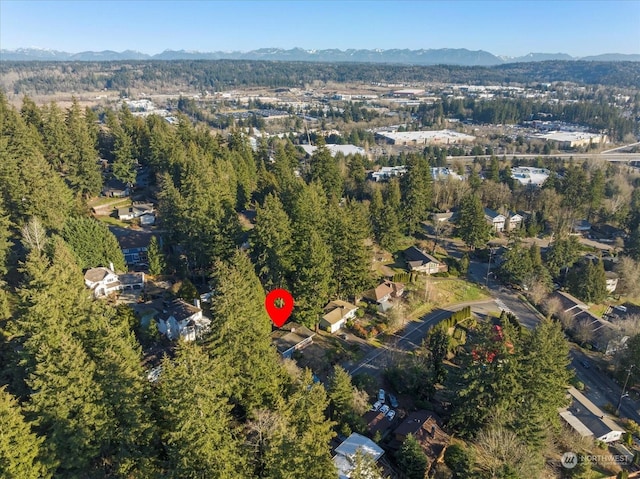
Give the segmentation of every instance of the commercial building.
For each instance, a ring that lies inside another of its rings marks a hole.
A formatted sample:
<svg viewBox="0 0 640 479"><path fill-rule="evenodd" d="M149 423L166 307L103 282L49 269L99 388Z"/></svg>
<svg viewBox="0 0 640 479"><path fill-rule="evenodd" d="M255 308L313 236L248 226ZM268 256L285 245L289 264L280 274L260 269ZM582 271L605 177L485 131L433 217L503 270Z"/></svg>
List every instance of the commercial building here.
<svg viewBox="0 0 640 479"><path fill-rule="evenodd" d="M450 145L470 142L476 139L474 136L450 130L425 131L395 132L378 132L377 136L391 144L396 145L410 146L417 145Z"/></svg>

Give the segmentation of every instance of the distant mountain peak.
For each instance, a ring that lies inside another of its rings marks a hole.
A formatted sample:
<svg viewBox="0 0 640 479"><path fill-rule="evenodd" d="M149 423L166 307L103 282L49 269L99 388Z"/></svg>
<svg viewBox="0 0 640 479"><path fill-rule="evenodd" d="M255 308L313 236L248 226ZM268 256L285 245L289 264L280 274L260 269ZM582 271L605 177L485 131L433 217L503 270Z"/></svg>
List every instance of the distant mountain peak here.
<svg viewBox="0 0 640 479"><path fill-rule="evenodd" d="M640 61L640 55L607 54L576 58L564 53L530 53L521 57L498 56L486 51L460 48L420 49L414 50L406 49L305 49L298 47L288 49L267 47L245 52L235 51L223 51L205 52L181 49L177 50L167 49L157 55L150 55L134 50L127 50L120 52L109 50L71 53L36 47L11 50L0 49L0 61L115 61L138 60L269 60L284 61L339 62L393 63L402 64L425 65L493 66L506 63L552 61L571 61L575 60L592 61Z"/></svg>

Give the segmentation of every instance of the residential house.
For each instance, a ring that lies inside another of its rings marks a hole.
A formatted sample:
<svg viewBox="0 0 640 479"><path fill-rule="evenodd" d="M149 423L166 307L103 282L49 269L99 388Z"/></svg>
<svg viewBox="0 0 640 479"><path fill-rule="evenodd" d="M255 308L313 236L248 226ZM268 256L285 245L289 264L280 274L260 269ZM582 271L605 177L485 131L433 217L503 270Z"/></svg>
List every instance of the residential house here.
<svg viewBox="0 0 640 479"><path fill-rule="evenodd" d="M105 183L102 190L102 195L109 197L128 197L131 193L129 185L117 179L113 178Z"/></svg>
<svg viewBox="0 0 640 479"><path fill-rule="evenodd" d="M432 220L436 223L441 223L454 222L455 218L456 212L446 212L444 213L436 213L432 214Z"/></svg>
<svg viewBox="0 0 640 479"><path fill-rule="evenodd" d="M119 208L117 212L118 219L122 221L127 221L142 217L142 216L151 215L153 218L153 222L149 224L153 224L155 222L155 218L154 207L151 203L143 203L137 202L132 205L127 207Z"/></svg>
<svg viewBox="0 0 640 479"><path fill-rule="evenodd" d="M488 208L484 208L484 213L486 221L491 225L495 232L500 232L504 231L506 219L505 216L495 211Z"/></svg>
<svg viewBox="0 0 640 479"><path fill-rule="evenodd" d="M572 401L571 406L559 410L560 415L581 437L593 437L594 439L608 443L620 440L624 432L623 428L610 418L599 408L575 388L571 387L568 392Z"/></svg>
<svg viewBox="0 0 640 479"><path fill-rule="evenodd" d="M424 252L415 246L412 246L403 251L404 256L407 267L410 271L423 272L429 274L434 274L440 272L447 272L447 264L442 263L432 256Z"/></svg>
<svg viewBox="0 0 640 479"><path fill-rule="evenodd" d="M211 320L203 315L198 300L195 300L193 305L181 299L177 299L169 303L166 303L162 313L158 314L156 318L159 332L171 340L175 340L181 338L187 341L193 341L208 332L210 328Z"/></svg>
<svg viewBox="0 0 640 479"><path fill-rule="evenodd" d="M339 479L349 479L355 466L355 457L358 450L363 454L370 456L376 462L383 456L384 450L377 445L374 441L357 433L353 433L335 449L335 455L333 459L339 474Z"/></svg>
<svg viewBox="0 0 640 479"><path fill-rule="evenodd" d="M368 175L373 181L377 182L389 180L390 178L397 177L401 176L407 172L407 167L403 165L399 166L394 166L390 167L386 166L377 171L372 172Z"/></svg>
<svg viewBox="0 0 640 479"><path fill-rule="evenodd" d="M603 339L602 332L603 329L616 329L611 323L599 317L588 311L589 307L588 305L566 292L557 290L551 295L560 301L560 308L561 314L569 316L574 324L585 323L593 332L596 339L593 343L603 349L607 346L604 344L599 345L597 339Z"/></svg>
<svg viewBox="0 0 640 479"><path fill-rule="evenodd" d="M110 268L104 267L92 268L87 270L84 275L85 285L92 291L95 298L104 297L116 292L128 290L142 290L144 286L144 273L136 273L116 274L113 270L113 265L110 265Z"/></svg>
<svg viewBox="0 0 640 479"><path fill-rule="evenodd" d="M410 433L417 440L425 454L429 459L429 464L435 464L450 442L450 436L441 428L439 419L433 412L421 410L410 413L398 427L393 432L393 439L389 446L395 449L399 449Z"/></svg>
<svg viewBox="0 0 640 479"><path fill-rule="evenodd" d="M584 234L588 233L591 229L591 224L586 220L576 220L573 224L572 228L575 234Z"/></svg>
<svg viewBox="0 0 640 479"><path fill-rule="evenodd" d="M319 324L322 329L332 333L334 333L340 329L350 319L354 319L356 311L360 308L352 304L341 300L334 300L327 304L324 309L325 314L322 317Z"/></svg>
<svg viewBox="0 0 640 479"><path fill-rule="evenodd" d="M616 273L612 271L605 271L606 284L606 288L607 292L611 293L615 292L616 289L618 284L619 279L619 275Z"/></svg>
<svg viewBox="0 0 640 479"><path fill-rule="evenodd" d="M153 233L146 231L120 228L111 226L108 229L115 235L117 240L124 255L127 265L136 265L148 263L148 247Z"/></svg>
<svg viewBox="0 0 640 479"><path fill-rule="evenodd" d="M404 292L404 285L401 283L397 283L389 280L385 280L376 287L367 291L363 294L363 298L369 302L377 304L378 310L382 312L385 312L393 307L393 299L401 297Z"/></svg>
<svg viewBox="0 0 640 479"><path fill-rule="evenodd" d="M509 231L513 231L521 227L522 227L524 221L524 217L518 213L513 212L509 212L508 214L507 221L509 226L508 227Z"/></svg>
<svg viewBox="0 0 640 479"><path fill-rule="evenodd" d="M294 322L288 322L278 329L272 332L271 336L272 340L278 351L283 358L291 358L294 352L298 350L301 350L312 343L315 333L304 326Z"/></svg>

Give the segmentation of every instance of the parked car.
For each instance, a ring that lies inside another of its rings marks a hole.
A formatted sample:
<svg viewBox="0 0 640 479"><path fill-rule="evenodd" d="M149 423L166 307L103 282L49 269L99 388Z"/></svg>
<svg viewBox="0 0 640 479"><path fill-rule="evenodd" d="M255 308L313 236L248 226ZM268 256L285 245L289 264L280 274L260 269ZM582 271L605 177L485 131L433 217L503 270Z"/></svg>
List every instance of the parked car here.
<svg viewBox="0 0 640 479"><path fill-rule="evenodd" d="M380 408L380 412L386 415L390 408L389 406L385 404Z"/></svg>
<svg viewBox="0 0 640 479"><path fill-rule="evenodd" d="M379 401L376 401L372 406L371 410L374 411L378 411L382 405L383 403Z"/></svg>
<svg viewBox="0 0 640 479"><path fill-rule="evenodd" d="M581 360L581 362L582 366L586 369L589 369L590 367L590 363L586 360Z"/></svg>
<svg viewBox="0 0 640 479"><path fill-rule="evenodd" d="M385 393L384 389L379 389L378 396L378 400L382 402L383 404L385 401Z"/></svg>
<svg viewBox="0 0 640 479"><path fill-rule="evenodd" d="M387 419L391 421L392 420L393 420L396 414L396 411L394 410L389 410L387 414L386 415Z"/></svg>
<svg viewBox="0 0 640 479"><path fill-rule="evenodd" d="M398 407L398 403L397 398L392 394L390 393L388 394L390 406L394 408L396 408Z"/></svg>

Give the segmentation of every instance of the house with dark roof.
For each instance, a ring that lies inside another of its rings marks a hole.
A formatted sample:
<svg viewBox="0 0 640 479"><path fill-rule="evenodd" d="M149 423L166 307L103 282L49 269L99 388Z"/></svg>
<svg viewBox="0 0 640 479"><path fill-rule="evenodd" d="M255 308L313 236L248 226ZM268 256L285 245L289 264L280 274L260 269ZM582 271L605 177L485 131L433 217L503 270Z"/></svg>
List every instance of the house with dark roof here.
<svg viewBox="0 0 640 479"><path fill-rule="evenodd" d="M340 329L349 319L353 319L357 310L360 308L348 302L340 300L335 300L330 302L325 306L324 311L325 313L320 320L319 325L322 329L328 331L326 332L334 333Z"/></svg>
<svg viewBox="0 0 640 479"><path fill-rule="evenodd" d="M117 198L130 196L130 190L129 185L117 179L113 178L104 184L102 191L102 195L109 197L113 197Z"/></svg>
<svg viewBox="0 0 640 479"><path fill-rule="evenodd" d="M488 208L484 208L484 215L485 219L492 227L495 232L501 232L505 230L506 217L503 215L495 211Z"/></svg>
<svg viewBox="0 0 640 479"><path fill-rule="evenodd" d="M571 402L570 406L559 410L560 416L582 437L593 437L594 439L608 443L620 440L625 429L619 425L605 414L605 413L575 388L571 387L568 391Z"/></svg>
<svg viewBox="0 0 640 479"><path fill-rule="evenodd" d="M312 343L315 333L304 326L294 322L288 322L280 328L273 331L271 335L272 342L280 354L284 358L291 358L294 352L298 350L301 350Z"/></svg>
<svg viewBox="0 0 640 479"><path fill-rule="evenodd" d="M368 290L363 293L363 299L369 302L377 305L379 311L384 312L392 308L393 306L393 299L400 298L404 292L404 284L395 282L388 280L384 280L383 282L374 288Z"/></svg>
<svg viewBox="0 0 640 479"><path fill-rule="evenodd" d="M133 204L133 205L117 209L118 219L122 221L129 221L138 218L146 217L145 219L141 219L142 224L155 224L155 210L153 204L137 202Z"/></svg>
<svg viewBox="0 0 640 479"><path fill-rule="evenodd" d="M409 434L416 438L425 454L429 459L429 464L434 464L438 459L450 442L450 437L441 427L440 419L432 411L419 410L410 413L398 427L393 432L393 439L390 444L390 448L399 449Z"/></svg>
<svg viewBox="0 0 640 479"><path fill-rule="evenodd" d="M169 339L174 340L181 338L187 341L193 341L207 333L210 329L211 320L203 315L197 299L193 305L181 299L176 299L169 303L164 304L163 311L156 316L158 331Z"/></svg>
<svg viewBox="0 0 640 479"><path fill-rule="evenodd" d="M407 267L410 271L423 272L427 274L434 274L440 272L446 272L448 268L446 264L442 263L432 256L426 253L415 246L412 246L403 251L403 253Z"/></svg>

